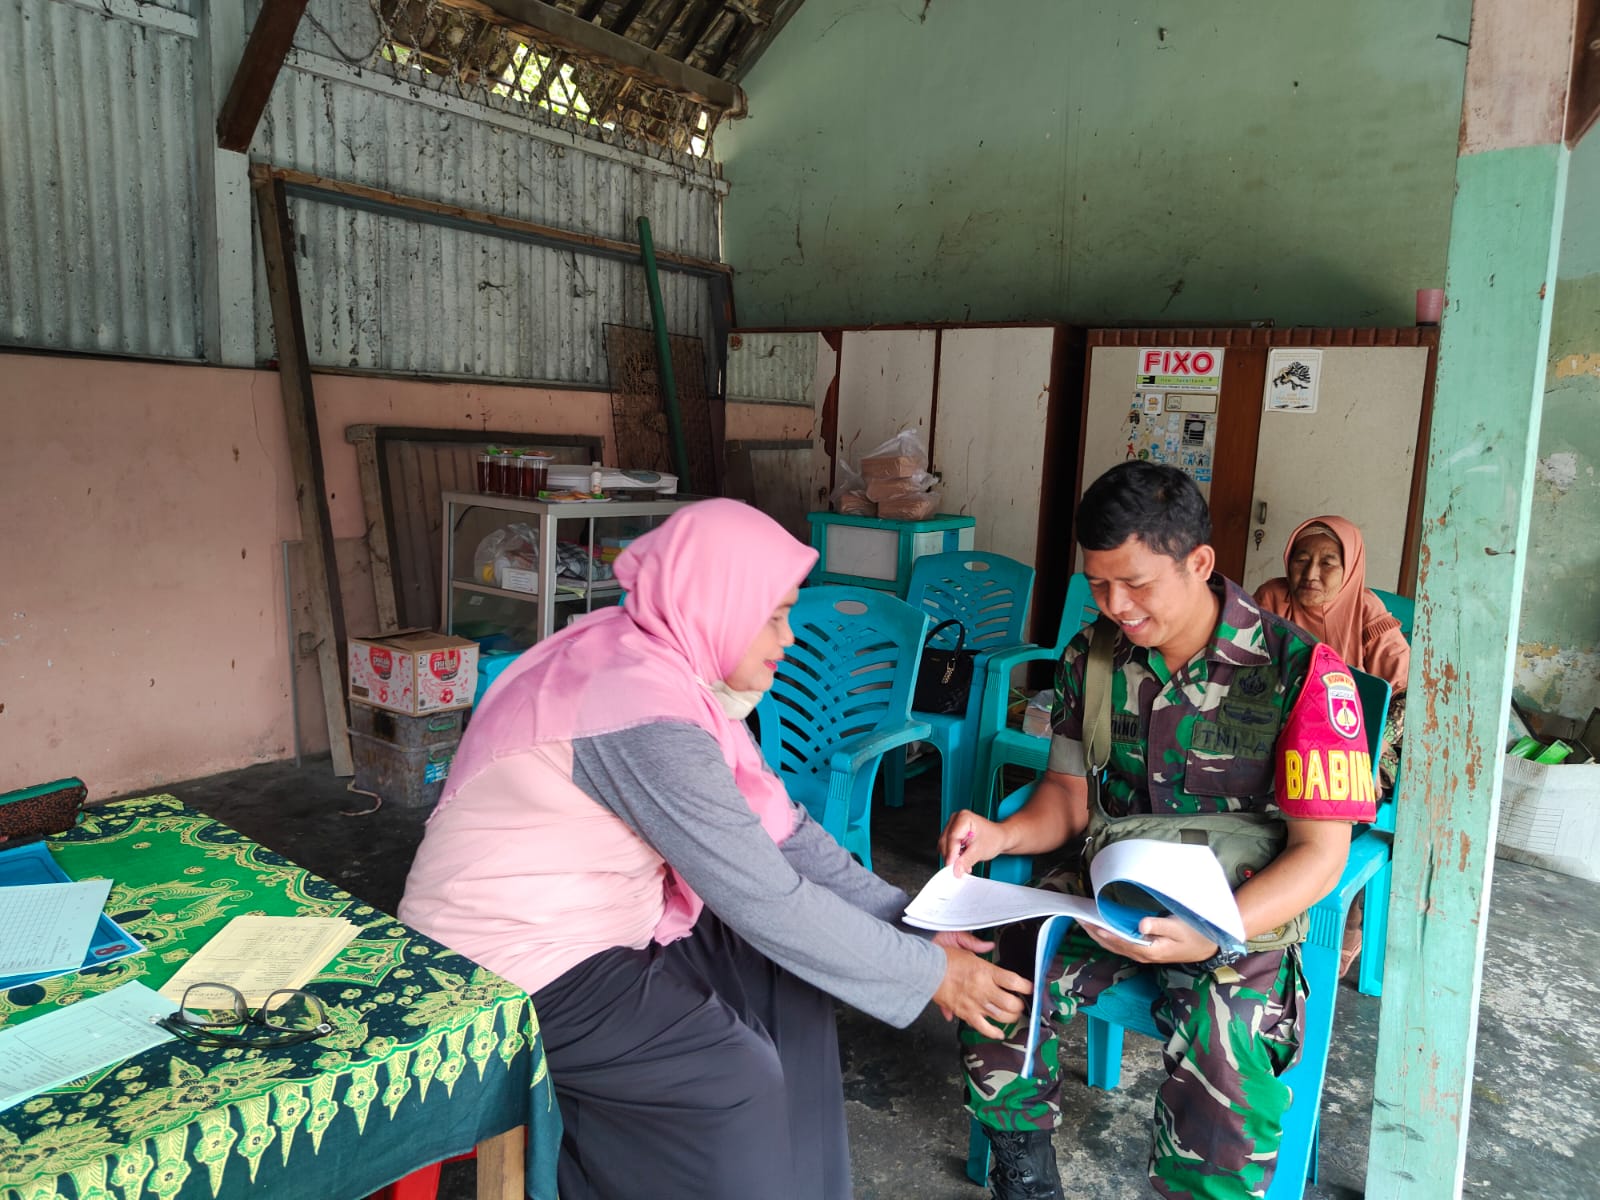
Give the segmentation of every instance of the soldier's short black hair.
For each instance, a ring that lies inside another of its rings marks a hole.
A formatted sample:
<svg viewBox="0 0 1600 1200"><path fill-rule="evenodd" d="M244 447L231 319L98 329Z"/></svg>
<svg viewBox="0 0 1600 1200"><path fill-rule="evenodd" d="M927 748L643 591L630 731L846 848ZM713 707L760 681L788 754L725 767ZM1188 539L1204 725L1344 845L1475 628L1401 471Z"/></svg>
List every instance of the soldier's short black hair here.
<svg viewBox="0 0 1600 1200"><path fill-rule="evenodd" d="M1210 542L1213 530L1207 503L1192 479L1182 471L1169 465L1130 460L1109 469L1088 488L1079 504L1077 519L1077 541L1087 551L1113 550L1135 536L1150 550L1181 561L1200 546Z"/></svg>

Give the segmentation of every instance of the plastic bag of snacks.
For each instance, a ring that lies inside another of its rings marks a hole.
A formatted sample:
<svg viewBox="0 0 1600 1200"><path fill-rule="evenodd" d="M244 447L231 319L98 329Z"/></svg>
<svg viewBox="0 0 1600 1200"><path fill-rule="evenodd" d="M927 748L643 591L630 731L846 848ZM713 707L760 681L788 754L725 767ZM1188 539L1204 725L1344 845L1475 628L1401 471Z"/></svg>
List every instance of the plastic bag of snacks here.
<svg viewBox="0 0 1600 1200"><path fill-rule="evenodd" d="M861 460L861 473L867 480L906 479L926 472L929 465L929 450L917 430L901 430L895 436L866 454Z"/></svg>
<svg viewBox="0 0 1600 1200"><path fill-rule="evenodd" d="M866 496L878 504L913 496L927 491L938 482L938 477L923 471L919 471L909 477L873 478L866 480Z"/></svg>
<svg viewBox="0 0 1600 1200"><path fill-rule="evenodd" d="M835 511L842 515L877 516L877 505L867 494L863 478L847 462L840 460L837 470L838 482L830 496Z"/></svg>
<svg viewBox="0 0 1600 1200"><path fill-rule="evenodd" d="M877 515L882 518L904 520L925 520L936 514L942 501L942 493L938 491L924 491L884 501L877 505Z"/></svg>
<svg viewBox="0 0 1600 1200"><path fill-rule="evenodd" d="M862 458L861 464L866 498L876 504L876 515L885 519L922 520L936 514L943 495L937 489L939 477L928 471L929 457L926 445L917 430L903 430Z"/></svg>
<svg viewBox="0 0 1600 1200"><path fill-rule="evenodd" d="M492 586L505 587L506 570L536 571L538 562L536 533L527 524L515 523L493 531L481 540L474 554L474 577L477 582Z"/></svg>

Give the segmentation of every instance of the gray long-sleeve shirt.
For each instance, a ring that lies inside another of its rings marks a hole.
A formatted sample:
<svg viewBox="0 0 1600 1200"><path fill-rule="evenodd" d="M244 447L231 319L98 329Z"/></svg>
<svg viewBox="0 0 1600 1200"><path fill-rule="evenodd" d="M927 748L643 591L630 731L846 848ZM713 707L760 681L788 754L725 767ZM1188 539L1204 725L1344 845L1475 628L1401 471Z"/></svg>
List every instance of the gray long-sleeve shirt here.
<svg viewBox="0 0 1600 1200"><path fill-rule="evenodd" d="M623 821L668 861L717 916L774 962L858 1009L900 1027L919 1014L943 978L947 958L939 947L894 925L908 901L904 893L861 867L797 805L793 834L780 846L774 843L740 792L716 742L706 731L688 722L658 722L574 742L573 780L584 792Z"/></svg>

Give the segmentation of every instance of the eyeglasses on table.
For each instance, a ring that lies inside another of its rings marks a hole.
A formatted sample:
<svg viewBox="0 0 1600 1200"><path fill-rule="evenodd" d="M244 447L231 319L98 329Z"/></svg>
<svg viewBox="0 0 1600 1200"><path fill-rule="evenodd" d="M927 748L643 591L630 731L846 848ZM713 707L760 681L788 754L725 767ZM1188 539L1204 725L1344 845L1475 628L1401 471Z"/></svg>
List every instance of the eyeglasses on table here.
<svg viewBox="0 0 1600 1200"><path fill-rule="evenodd" d="M176 1012L169 1016L153 1019L158 1026L195 1044L260 1048L295 1045L322 1037L334 1031L319 997L299 989L281 989L268 994L260 1006L252 1008L237 989L222 983L197 983L187 988Z"/></svg>

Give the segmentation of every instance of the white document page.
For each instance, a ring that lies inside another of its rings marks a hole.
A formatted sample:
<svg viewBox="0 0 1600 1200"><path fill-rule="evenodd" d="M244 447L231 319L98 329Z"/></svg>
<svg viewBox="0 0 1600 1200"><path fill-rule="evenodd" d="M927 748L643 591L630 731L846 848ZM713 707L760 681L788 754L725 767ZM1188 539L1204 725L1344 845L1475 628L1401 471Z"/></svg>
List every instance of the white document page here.
<svg viewBox="0 0 1600 1200"><path fill-rule="evenodd" d="M153 1023L153 1018L171 1015L175 1006L139 982L129 982L115 989L42 1014L19 1025L0 1030L0 1112L37 1094L135 1055L171 1039L173 1035Z"/></svg>
<svg viewBox="0 0 1600 1200"><path fill-rule="evenodd" d="M273 990L300 988L333 959L356 935L359 927L341 918L281 917L248 915L233 918L186 962L159 992L177 1004L188 987L197 983L223 983L234 987L250 1005L260 1005Z"/></svg>
<svg viewBox="0 0 1600 1200"><path fill-rule="evenodd" d="M1068 894L986 879L967 873L957 879L948 865L934 875L905 910L904 919L908 924L936 931L980 929L1043 916L1061 914L1124 935L1100 915L1094 900Z"/></svg>
<svg viewBox="0 0 1600 1200"><path fill-rule="evenodd" d="M0 888L0 977L66 972L82 967L112 884L108 878L77 882L18 885Z"/></svg>

